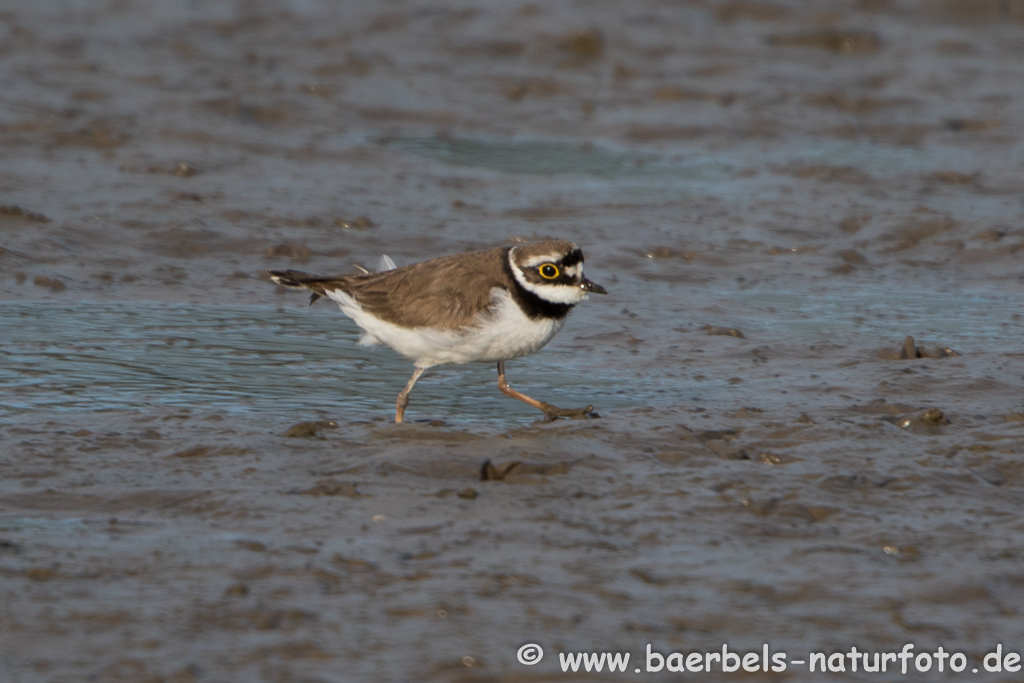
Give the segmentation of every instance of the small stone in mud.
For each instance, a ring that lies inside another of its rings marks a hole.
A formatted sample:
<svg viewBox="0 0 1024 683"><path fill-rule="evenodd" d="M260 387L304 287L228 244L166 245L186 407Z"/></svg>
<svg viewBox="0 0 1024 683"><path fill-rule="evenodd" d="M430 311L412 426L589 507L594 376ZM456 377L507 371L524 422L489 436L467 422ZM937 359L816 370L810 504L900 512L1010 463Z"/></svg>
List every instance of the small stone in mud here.
<svg viewBox="0 0 1024 683"><path fill-rule="evenodd" d="M903 429L925 433L932 433L935 427L946 425L950 423L948 419L940 409L936 408L930 408L918 414L910 416L896 416L884 418L888 421Z"/></svg>
<svg viewBox="0 0 1024 683"><path fill-rule="evenodd" d="M617 80L626 80L635 78L640 75L640 71L632 67L621 62L616 62L613 69L613 77Z"/></svg>
<svg viewBox="0 0 1024 683"><path fill-rule="evenodd" d="M707 441L708 440L734 440L738 435L740 431L733 429L727 429L723 430L703 430L698 436L699 439Z"/></svg>
<svg viewBox="0 0 1024 683"><path fill-rule="evenodd" d="M200 445L170 454L168 458L196 458L239 455L246 453L248 449L237 447L213 447ZM187 419L187 415L179 415L172 417Z"/></svg>
<svg viewBox="0 0 1024 683"><path fill-rule="evenodd" d="M955 119L947 121L947 127L951 130L958 132L977 132L997 128L1001 125L1001 121L993 119L989 120Z"/></svg>
<svg viewBox="0 0 1024 683"><path fill-rule="evenodd" d="M815 47L842 54L874 54L881 49L882 42L878 35L872 32L863 31L826 29L791 35L774 35L769 37L768 42L772 46L793 47Z"/></svg>
<svg viewBox="0 0 1024 683"><path fill-rule="evenodd" d="M977 173L968 174L951 171L934 171L929 177L940 182L951 184L975 184L979 179L980 175Z"/></svg>
<svg viewBox="0 0 1024 683"><path fill-rule="evenodd" d="M570 55L572 61L578 63L587 62L598 58L602 55L604 48L604 40L601 32L595 28L587 30L574 31L564 35L558 41L560 50Z"/></svg>
<svg viewBox="0 0 1024 683"><path fill-rule="evenodd" d="M180 177L190 177L200 173L200 171L186 162L180 161L174 166L173 173L174 175Z"/></svg>
<svg viewBox="0 0 1024 683"><path fill-rule="evenodd" d="M333 480L327 480L318 483L309 489L292 492L300 495L321 496L341 496L355 498L364 497L357 491L355 482L341 482Z"/></svg>
<svg viewBox="0 0 1024 683"><path fill-rule="evenodd" d="M247 584L243 583L235 583L227 588L224 593L225 597L245 597L249 595L249 588Z"/></svg>
<svg viewBox="0 0 1024 683"><path fill-rule="evenodd" d="M757 516L769 516L778 504L780 499L777 497L772 497L766 500L758 501L750 498L744 499L741 503L746 509Z"/></svg>
<svg viewBox="0 0 1024 683"><path fill-rule="evenodd" d="M560 462L552 464L544 464L540 465L522 464L520 472L524 474L557 475L560 474L568 474L570 470L569 465L564 462Z"/></svg>
<svg viewBox="0 0 1024 683"><path fill-rule="evenodd" d="M243 549L254 552L263 552L267 550L267 546L263 543L255 540L243 539L235 541L236 546Z"/></svg>
<svg viewBox="0 0 1024 683"><path fill-rule="evenodd" d="M864 216L850 216L843 219L839 222L839 228L844 232L855 233L861 230L872 218L869 214Z"/></svg>
<svg viewBox="0 0 1024 683"><path fill-rule="evenodd" d="M734 413L727 416L735 418L745 418L762 417L763 410L759 408L744 406Z"/></svg>
<svg viewBox="0 0 1024 683"><path fill-rule="evenodd" d="M860 265L865 264L867 261L866 257L858 251L851 249L839 251L839 255L847 264Z"/></svg>
<svg viewBox="0 0 1024 683"><path fill-rule="evenodd" d="M681 463L686 462L691 459L692 455L688 452L668 451L663 451L655 454L655 458L659 461L667 465L677 465Z"/></svg>
<svg viewBox="0 0 1024 683"><path fill-rule="evenodd" d="M705 324L700 329L709 335L722 336L729 336L742 339L745 338L744 334L739 330L735 328L732 328L713 326L709 324Z"/></svg>
<svg viewBox="0 0 1024 683"><path fill-rule="evenodd" d="M781 516L798 517L802 518L811 523L823 521L832 515L840 511L840 509L834 507L815 505L805 505L797 503L793 503L780 506L777 513Z"/></svg>
<svg viewBox="0 0 1024 683"><path fill-rule="evenodd" d="M376 570L376 564L361 558L347 557L339 553L335 553L331 560L332 564L340 566L350 571L359 572L371 572Z"/></svg>
<svg viewBox="0 0 1024 683"><path fill-rule="evenodd" d="M920 358L942 358L962 355L958 352L948 347L937 347L930 349L923 347L918 347L918 353Z"/></svg>
<svg viewBox="0 0 1024 683"><path fill-rule="evenodd" d="M784 454L769 452L763 452L758 454L757 459L760 462L771 465L784 465L798 460L797 459Z"/></svg>
<svg viewBox="0 0 1024 683"><path fill-rule="evenodd" d="M313 438L318 437L321 430L328 429L337 429L338 425L336 422L327 420L319 421L304 422L293 425L283 433L283 436L290 438Z"/></svg>
<svg viewBox="0 0 1024 683"><path fill-rule="evenodd" d="M513 101L517 101L527 97L537 98L554 96L559 94L566 88L559 82L554 80L540 79L531 79L529 80L512 83L506 86L502 91L506 98Z"/></svg>
<svg viewBox="0 0 1024 683"><path fill-rule="evenodd" d="M336 218L334 221L334 225L343 229L362 230L366 230L376 226L368 217L362 216L351 220L340 218Z"/></svg>
<svg viewBox="0 0 1024 683"><path fill-rule="evenodd" d="M898 557L901 561L917 559L920 554L920 550L914 546L898 546L890 544L882 547L882 552L888 555Z"/></svg>
<svg viewBox="0 0 1024 683"><path fill-rule="evenodd" d="M969 239L978 241L997 242L1002 240L1006 236L1007 232L1004 230L990 229L986 229L975 234Z"/></svg>
<svg viewBox="0 0 1024 683"><path fill-rule="evenodd" d="M473 500L477 498L478 494L476 490L470 487L468 487L456 493L459 498L469 500Z"/></svg>
<svg viewBox="0 0 1024 683"><path fill-rule="evenodd" d="M53 569L42 567L35 567L25 571L25 575L32 580L42 582L49 581L57 576L57 572Z"/></svg>

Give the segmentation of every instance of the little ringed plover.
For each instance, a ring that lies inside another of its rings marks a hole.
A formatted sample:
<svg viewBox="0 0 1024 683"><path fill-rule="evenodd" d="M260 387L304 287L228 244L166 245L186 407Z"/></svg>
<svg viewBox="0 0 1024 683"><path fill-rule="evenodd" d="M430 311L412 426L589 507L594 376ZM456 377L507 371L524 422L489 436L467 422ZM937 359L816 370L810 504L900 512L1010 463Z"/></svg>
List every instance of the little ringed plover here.
<svg viewBox="0 0 1024 683"><path fill-rule="evenodd" d="M269 270L273 282L286 287L311 290L311 304L323 296L331 299L364 331L360 345L385 344L414 362L416 369L396 400L395 422L401 424L412 388L427 368L446 363L497 362L499 390L542 411L547 419L588 415L594 408L563 409L522 394L507 385L504 362L530 354L543 348L562 328L570 310L590 293L606 294L606 290L583 276L583 254L579 247L570 241L554 240L522 245L448 255L403 267L376 272L325 277L292 270Z"/></svg>

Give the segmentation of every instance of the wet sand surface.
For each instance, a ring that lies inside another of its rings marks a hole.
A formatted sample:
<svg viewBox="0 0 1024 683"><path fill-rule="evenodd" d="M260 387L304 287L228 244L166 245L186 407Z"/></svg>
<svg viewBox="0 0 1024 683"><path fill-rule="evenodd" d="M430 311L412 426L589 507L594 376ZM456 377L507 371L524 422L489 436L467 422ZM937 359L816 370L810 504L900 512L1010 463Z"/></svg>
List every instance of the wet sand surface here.
<svg viewBox="0 0 1024 683"><path fill-rule="evenodd" d="M647 644L662 653L716 650L787 652L790 659L849 650L964 652L976 668L990 650L1024 651L1024 398L1022 92L1024 4L997 0L813 2L366 3L290 2L159 3L149 2L17 4L0 11L0 681L562 681L558 652L631 652L630 673L577 674L576 680L680 678L684 673L638 674ZM416 386L404 425L391 425L395 396L413 368L388 350L358 348L358 330L333 307L275 287L260 273L271 266L340 273L388 254L400 265L456 251L548 237L571 238L585 249L588 276L611 292L581 304L548 349L508 365L512 386L562 406L595 404L601 419L539 423L533 410L499 394L493 367L435 368ZM795 663L783 673L704 674L709 680L821 680ZM527 668L515 656L525 643L542 644L545 659ZM849 671L842 680L893 680L901 675Z"/></svg>

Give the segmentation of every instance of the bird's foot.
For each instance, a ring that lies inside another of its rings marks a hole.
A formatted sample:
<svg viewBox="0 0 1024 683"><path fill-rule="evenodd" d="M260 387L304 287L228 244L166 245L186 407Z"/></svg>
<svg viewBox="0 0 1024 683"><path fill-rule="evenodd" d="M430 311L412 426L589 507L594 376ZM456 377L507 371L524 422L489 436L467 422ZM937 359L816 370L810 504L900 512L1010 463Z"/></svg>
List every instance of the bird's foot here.
<svg viewBox="0 0 1024 683"><path fill-rule="evenodd" d="M551 422L560 417L573 418L578 418L599 417L594 411L594 406L589 405L584 408L577 408L571 409L561 408L544 402L540 402L540 409L545 413L544 422Z"/></svg>

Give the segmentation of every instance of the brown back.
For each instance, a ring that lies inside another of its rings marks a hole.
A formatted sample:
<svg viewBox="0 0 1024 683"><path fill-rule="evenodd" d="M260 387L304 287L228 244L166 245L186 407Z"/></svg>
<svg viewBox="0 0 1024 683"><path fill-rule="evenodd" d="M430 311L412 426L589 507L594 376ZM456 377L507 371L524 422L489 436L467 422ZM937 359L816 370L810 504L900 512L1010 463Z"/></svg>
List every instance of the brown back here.
<svg viewBox="0 0 1024 683"><path fill-rule="evenodd" d="M314 291L340 290L352 296L365 311L393 324L411 327L434 327L444 329L455 329L472 324L477 315L488 310L491 303L491 291L494 287L507 288L507 277L504 270L508 248L499 248L486 251L454 254L383 272L323 278L303 284Z"/></svg>

